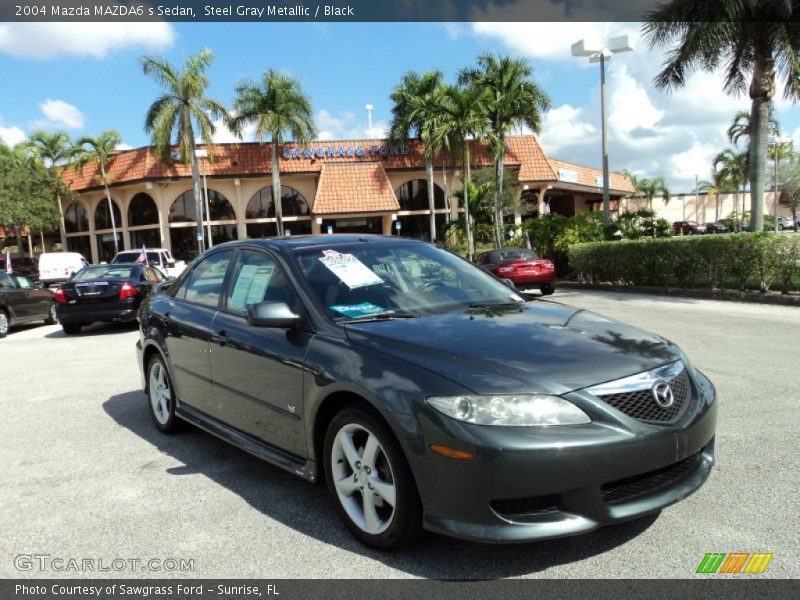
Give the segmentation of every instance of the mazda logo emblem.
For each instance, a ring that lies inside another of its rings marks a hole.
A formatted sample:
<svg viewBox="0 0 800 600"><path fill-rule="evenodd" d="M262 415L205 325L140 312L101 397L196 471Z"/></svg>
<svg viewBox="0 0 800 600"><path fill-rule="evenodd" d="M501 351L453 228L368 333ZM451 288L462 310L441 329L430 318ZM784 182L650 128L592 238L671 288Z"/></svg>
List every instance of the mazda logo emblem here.
<svg viewBox="0 0 800 600"><path fill-rule="evenodd" d="M655 403L662 408L668 408L672 406L675 400L673 392L669 384L665 381L662 380L657 382L652 386L651 390Z"/></svg>

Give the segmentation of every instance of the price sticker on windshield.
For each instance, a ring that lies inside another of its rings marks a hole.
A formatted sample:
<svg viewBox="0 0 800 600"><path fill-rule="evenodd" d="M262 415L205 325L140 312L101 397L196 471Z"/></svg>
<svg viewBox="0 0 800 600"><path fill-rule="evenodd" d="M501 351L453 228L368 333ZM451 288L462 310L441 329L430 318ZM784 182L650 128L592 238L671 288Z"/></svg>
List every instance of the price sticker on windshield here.
<svg viewBox="0 0 800 600"><path fill-rule="evenodd" d="M329 249L323 252L324 256L319 259L322 264L332 272L346 285L351 289L384 283L382 279L365 265L361 262L352 254L342 254Z"/></svg>

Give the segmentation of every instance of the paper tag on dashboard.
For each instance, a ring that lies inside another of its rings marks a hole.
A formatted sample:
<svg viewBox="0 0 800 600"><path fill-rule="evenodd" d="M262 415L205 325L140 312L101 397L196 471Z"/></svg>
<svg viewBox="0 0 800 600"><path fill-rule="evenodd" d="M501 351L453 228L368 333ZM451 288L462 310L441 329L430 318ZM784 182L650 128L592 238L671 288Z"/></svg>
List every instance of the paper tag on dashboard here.
<svg viewBox="0 0 800 600"><path fill-rule="evenodd" d="M323 251L324 256L318 260L337 276L341 281L351 289L384 283L381 278L362 263L352 254L341 254L331 250Z"/></svg>

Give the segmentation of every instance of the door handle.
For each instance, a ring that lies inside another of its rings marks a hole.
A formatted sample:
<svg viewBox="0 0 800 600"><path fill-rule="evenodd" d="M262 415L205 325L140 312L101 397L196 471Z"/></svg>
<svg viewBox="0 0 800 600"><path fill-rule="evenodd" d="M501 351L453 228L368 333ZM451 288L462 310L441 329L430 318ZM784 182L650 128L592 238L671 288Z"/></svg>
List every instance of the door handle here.
<svg viewBox="0 0 800 600"><path fill-rule="evenodd" d="M228 340L228 338L226 330L219 330L216 335L212 335L211 340L212 342L216 343L221 346L225 346Z"/></svg>

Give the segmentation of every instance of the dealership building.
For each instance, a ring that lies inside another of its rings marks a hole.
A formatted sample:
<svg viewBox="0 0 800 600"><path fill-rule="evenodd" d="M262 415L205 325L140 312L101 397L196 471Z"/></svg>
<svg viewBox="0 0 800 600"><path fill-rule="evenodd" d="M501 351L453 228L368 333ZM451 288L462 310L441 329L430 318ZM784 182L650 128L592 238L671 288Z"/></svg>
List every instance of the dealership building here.
<svg viewBox="0 0 800 600"><path fill-rule="evenodd" d="M318 233L372 233L429 239L429 209L423 144L415 140L398 146L382 140L344 140L281 144L279 151L282 214L287 235ZM108 165L114 222L95 167L65 171L64 178L76 195L63 205L64 217L60 234L62 249L79 252L95 263L113 258L115 229L118 248L165 247L178 258L190 258L196 250L196 215L190 168L179 161L166 165L155 157L151 146L117 152ZM231 240L276 235L277 229L272 192L270 143L215 144L212 157L200 158L207 245ZM508 215L509 222L520 224L522 220L551 210L568 216L602 207L602 172L547 157L535 136L514 136L506 139L505 168L518 182L517 193L524 211ZM436 231L462 210L453 194L460 189L461 174L450 154L436 156L434 184ZM612 172L609 183L613 209L634 191L628 177ZM471 169L475 170L494 165L487 145L474 140L471 145ZM49 250L58 238L46 242Z"/></svg>

